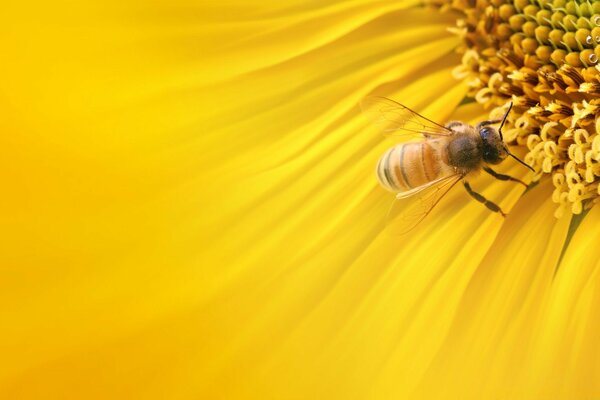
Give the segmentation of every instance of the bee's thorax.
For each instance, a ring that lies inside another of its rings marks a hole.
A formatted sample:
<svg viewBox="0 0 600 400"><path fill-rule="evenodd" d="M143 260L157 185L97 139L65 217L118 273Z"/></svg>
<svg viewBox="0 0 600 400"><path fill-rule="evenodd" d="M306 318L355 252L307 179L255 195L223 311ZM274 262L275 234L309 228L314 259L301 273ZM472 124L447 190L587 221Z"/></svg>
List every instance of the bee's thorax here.
<svg viewBox="0 0 600 400"><path fill-rule="evenodd" d="M482 140L472 135L457 135L456 137L449 141L446 147L446 156L448 165L452 166L463 171L469 171L478 167L482 160Z"/></svg>

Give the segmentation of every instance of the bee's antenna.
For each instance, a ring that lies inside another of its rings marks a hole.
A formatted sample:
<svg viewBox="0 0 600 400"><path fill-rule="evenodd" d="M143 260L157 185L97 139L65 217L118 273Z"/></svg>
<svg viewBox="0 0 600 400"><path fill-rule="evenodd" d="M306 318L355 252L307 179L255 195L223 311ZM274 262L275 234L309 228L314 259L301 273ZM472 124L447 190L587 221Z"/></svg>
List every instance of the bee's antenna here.
<svg viewBox="0 0 600 400"><path fill-rule="evenodd" d="M501 139L503 140L502 129L503 126L511 110L513 105L512 100L509 104L509 107L505 114L503 118L500 126L498 131Z"/></svg>
<svg viewBox="0 0 600 400"><path fill-rule="evenodd" d="M523 161L521 160L513 154L509 152L508 154L512 157L517 161L523 165L528 168L532 171L535 172L535 170L530 166Z"/></svg>
<svg viewBox="0 0 600 400"><path fill-rule="evenodd" d="M509 104L509 107L504 116L501 122L501 124L498 130L501 140L503 140L502 129L503 126L512 108L513 104L512 100ZM530 166L523 161L521 160L513 154L509 152L508 151L509 156L510 156L523 165L528 168L533 172L535 172L535 170Z"/></svg>

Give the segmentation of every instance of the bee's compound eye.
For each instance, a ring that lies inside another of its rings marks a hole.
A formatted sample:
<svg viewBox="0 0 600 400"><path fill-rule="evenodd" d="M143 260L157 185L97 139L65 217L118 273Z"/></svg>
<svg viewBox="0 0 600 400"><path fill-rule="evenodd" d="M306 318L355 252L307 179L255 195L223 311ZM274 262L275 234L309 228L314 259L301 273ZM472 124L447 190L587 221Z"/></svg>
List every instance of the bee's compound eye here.
<svg viewBox="0 0 600 400"><path fill-rule="evenodd" d="M480 131L480 136L485 140L491 136L493 135L494 131L489 127L483 127Z"/></svg>

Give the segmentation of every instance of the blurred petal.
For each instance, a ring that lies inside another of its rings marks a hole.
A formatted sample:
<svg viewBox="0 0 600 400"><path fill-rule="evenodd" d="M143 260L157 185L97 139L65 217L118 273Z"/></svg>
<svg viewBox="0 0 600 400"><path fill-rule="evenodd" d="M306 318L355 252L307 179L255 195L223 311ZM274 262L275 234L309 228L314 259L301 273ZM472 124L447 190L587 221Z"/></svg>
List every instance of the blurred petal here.
<svg viewBox="0 0 600 400"><path fill-rule="evenodd" d="M534 344L535 351L532 355L531 371L540 371L531 377L533 382L543 388L540 392L543 396L552 394L563 398L576 397L580 398L593 397L600 392L598 381L598 357L597 334L600 328L597 316L599 311L600 303L598 287L600 283L598 258L595 254L599 237L598 226L600 215L598 208L594 207L584 219L574 235L564 255L551 289L548 295L537 333L539 338Z"/></svg>
<svg viewBox="0 0 600 400"><path fill-rule="evenodd" d="M552 189L550 182L545 182L526 193L511 212L495 240L460 296L460 302L454 313L454 319L440 352L432 363L420 389L423 397L444 395L468 398L486 398L501 394L510 397L536 397L535 386L525 377L530 378L530 363L536 363L532 356L535 343L544 337L545 333L531 329L539 324L548 297L553 288L553 277L569 227L569 219L553 220L554 207L549 195Z"/></svg>
<svg viewBox="0 0 600 400"><path fill-rule="evenodd" d="M373 164L389 143L367 127L355 104L367 93L392 94L444 121L465 93L450 77L450 66L458 59L449 53L458 41L445 30L450 20L419 8L402 10L413 3L376 2L299 5L279 9L231 6L231 14L215 6L204 8L183 2L142 6L101 3L40 5L32 10L13 6L1 21L8 38L0 43L7 57L0 68L4 76L0 105L6 114L0 123L8 138L1 152L9 195L3 198L3 357L0 390L6 398L247 397L253 390L257 362L266 365L293 330L318 305L382 227L389 198L374 187ZM441 91L435 98L423 89L433 84ZM292 22L290 9L301 14ZM266 389L258 379L259 393Z"/></svg>
<svg viewBox="0 0 600 400"><path fill-rule="evenodd" d="M471 180L474 188L510 212L505 220L471 199L458 185L410 236L394 237L384 230L391 196L377 188L373 170L379 156L394 143L382 137L360 113L356 103L369 94L389 96L442 123L451 119L478 122L485 116L478 104L462 104L467 90L450 76L459 59L453 51L460 41L446 30L455 19L417 6L417 1L382 1L196 2L180 2L11 4L0 20L3 80L0 84L0 128L5 134L1 157L6 195L2 199L1 283L3 364L0 368L1 398L69 398L281 399L336 398L340 399L541 397L596 394L597 270L593 251L598 213L592 209L563 253L570 219L555 220L549 180L525 192L523 186L482 175ZM499 166L500 171L528 180L528 170L511 160Z"/></svg>

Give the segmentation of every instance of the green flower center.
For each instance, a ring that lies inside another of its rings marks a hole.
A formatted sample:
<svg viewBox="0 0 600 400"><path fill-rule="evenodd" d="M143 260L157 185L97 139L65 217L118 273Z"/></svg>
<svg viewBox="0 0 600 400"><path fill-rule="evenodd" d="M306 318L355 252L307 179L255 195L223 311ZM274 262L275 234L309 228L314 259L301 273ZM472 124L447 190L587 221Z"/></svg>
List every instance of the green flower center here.
<svg viewBox="0 0 600 400"><path fill-rule="evenodd" d="M455 76L468 84L470 95L496 115L503 111L499 109L512 99L515 111L509 118L504 139L510 144L526 147L528 152L524 160L537 170L533 180L537 181L547 174L551 175L555 188L552 198L559 206L555 214L558 218L567 211L577 214L592 206L600 196L600 121L597 117L600 113L600 35L600 2L580 1L550 0L428 0L444 11L457 11L461 14L453 31L462 37L463 44L458 51L463 54L462 64L455 69Z"/></svg>

